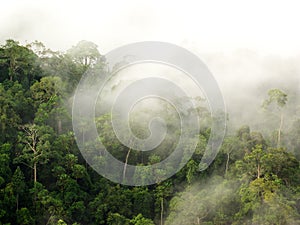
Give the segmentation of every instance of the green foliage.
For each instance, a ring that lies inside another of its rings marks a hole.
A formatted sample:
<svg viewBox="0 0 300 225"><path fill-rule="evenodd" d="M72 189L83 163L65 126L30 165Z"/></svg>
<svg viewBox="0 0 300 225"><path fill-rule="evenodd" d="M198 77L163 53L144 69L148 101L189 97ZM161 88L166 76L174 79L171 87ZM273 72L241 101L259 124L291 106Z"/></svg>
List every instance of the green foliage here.
<svg viewBox="0 0 300 225"><path fill-rule="evenodd" d="M0 79L1 82L8 80L11 81L17 81L27 90L31 86L35 79L41 77L41 71L37 55L33 51L29 49L24 46L22 46L17 42L13 40L7 40L5 45L0 47L0 70L3 75Z"/></svg>
<svg viewBox="0 0 300 225"><path fill-rule="evenodd" d="M0 138L0 142L12 141L15 137L17 132L15 128L20 124L21 120L21 119L16 110L17 108L16 102L12 92L9 90L5 90L3 84L0 84L0 134L1 134Z"/></svg>
<svg viewBox="0 0 300 225"><path fill-rule="evenodd" d="M89 66L95 63L100 58L100 54L98 50L97 49L97 45L91 42L82 40L84 41L81 41L75 46L68 50L67 54L71 56L71 58L75 61L73 62L81 64L84 66Z"/></svg>
<svg viewBox="0 0 300 225"><path fill-rule="evenodd" d="M207 170L199 171L199 164L204 153L210 134L211 119L208 110L203 106L201 97L195 97L203 125L199 134L190 138L200 140L192 157L184 167L176 175L162 182L164 171L141 166L154 164L159 162L167 157L176 143L178 135L176 119L167 106L156 114L165 116L167 128L175 131L167 135L166 139L155 152L143 153L129 149L118 141L109 120L109 114L96 118L96 123L101 140L113 156L124 162L128 154L128 164L141 165L135 172L133 179L147 180L146 174L152 174L158 183L147 187L129 187L112 183L99 175L86 163L77 147L72 129L70 110L72 94L83 73L90 67L103 67L105 62L94 43L86 41L81 41L65 53L52 51L39 42L34 42L24 47L14 40L9 40L0 47L0 224L47 224L51 225L80 224L146 225L161 224L218 224L222 225L233 224L300 224L300 169L299 165L300 133L300 123L297 117L290 121L290 127L282 127L283 114L288 99L287 94L278 89L271 89L264 104L276 117L270 117L273 123L277 123L277 112L280 112L280 126L272 141L272 132L252 131L247 124L226 137L219 153ZM144 137L148 134L143 123L132 122L133 129L137 136ZM95 166L106 163L105 155L98 155L94 159ZM95 150L94 142L87 142L85 146ZM182 161L190 149L189 146L183 150ZM183 104L188 99L178 99ZM149 112L142 112L149 117ZM191 113L188 109L185 116Z"/></svg>
<svg viewBox="0 0 300 225"><path fill-rule="evenodd" d="M26 208L22 208L18 211L17 212L17 223L21 225L29 225L33 224L33 220L34 221L32 217L31 216L30 211Z"/></svg>
<svg viewBox="0 0 300 225"><path fill-rule="evenodd" d="M154 225L153 221L149 220L151 219L144 218L142 214L139 214L136 216L131 220L130 219L130 224L135 225Z"/></svg>
<svg viewBox="0 0 300 225"><path fill-rule="evenodd" d="M287 99L287 94L282 91L283 90L277 89L272 89L268 91L268 99L264 101L264 102L263 106L266 107L273 103L277 104L277 106L281 108L285 106L287 102L288 98Z"/></svg>
<svg viewBox="0 0 300 225"><path fill-rule="evenodd" d="M110 213L108 216L107 220L107 224L112 225L129 225L129 220L125 217L121 215L118 213Z"/></svg>

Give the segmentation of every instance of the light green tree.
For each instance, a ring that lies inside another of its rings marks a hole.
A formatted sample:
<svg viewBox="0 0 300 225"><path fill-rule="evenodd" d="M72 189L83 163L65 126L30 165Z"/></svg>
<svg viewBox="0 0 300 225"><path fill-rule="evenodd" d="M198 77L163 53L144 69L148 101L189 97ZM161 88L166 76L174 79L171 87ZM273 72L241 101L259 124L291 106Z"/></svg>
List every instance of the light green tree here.
<svg viewBox="0 0 300 225"><path fill-rule="evenodd" d="M20 132L19 137L19 142L21 150L18 154L18 157L15 158L15 163L20 163L24 164L29 167L33 170L33 174L34 182L35 184L37 181L37 170L38 172L37 164L46 164L49 160L49 156L51 148L51 143L53 140L53 136L54 136L52 128L48 126L39 126L35 124L28 124L21 127L22 132Z"/></svg>
<svg viewBox="0 0 300 225"><path fill-rule="evenodd" d="M150 219L143 217L143 215L141 214L139 214L136 216L131 220L130 219L130 224L135 225L154 225L153 221Z"/></svg>
<svg viewBox="0 0 300 225"><path fill-rule="evenodd" d="M78 63L84 66L85 67L89 66L95 63L101 56L97 48L97 46L95 43L88 41L83 40L79 42L78 42L76 46L74 46L70 49L67 52L68 56L69 54L74 61L74 62Z"/></svg>
<svg viewBox="0 0 300 225"><path fill-rule="evenodd" d="M281 142L281 134L283 125L283 121L284 117L283 109L286 104L288 100L288 97L286 93L279 89L272 89L268 91L268 98L264 101L263 106L264 108L268 108L271 104L275 104L277 109L277 111L279 111L280 122L278 130L277 139L277 146L279 149Z"/></svg>

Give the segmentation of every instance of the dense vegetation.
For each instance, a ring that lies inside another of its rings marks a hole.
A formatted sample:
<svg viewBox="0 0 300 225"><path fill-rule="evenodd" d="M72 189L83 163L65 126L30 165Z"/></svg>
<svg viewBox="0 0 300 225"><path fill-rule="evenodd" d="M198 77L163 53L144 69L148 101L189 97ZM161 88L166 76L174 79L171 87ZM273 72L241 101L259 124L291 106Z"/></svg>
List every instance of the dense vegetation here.
<svg viewBox="0 0 300 225"><path fill-rule="evenodd" d="M283 131L282 124L284 109L289 97L286 93L278 89L273 89L269 91L263 107L272 114L272 122L277 128L264 135L258 131L251 131L249 126L244 125L227 136L217 157L207 170L199 172L199 163L209 136L209 128L202 129L199 135L199 144L192 158L182 170L168 180L147 187L130 187L113 183L97 174L83 159L76 145L72 130L70 109L72 104L72 96L79 80L88 67L105 64L105 59L99 53L95 44L85 41L80 42L65 53L50 51L42 43L36 42L23 46L12 40L8 40L0 48L0 215L0 224L132 224L138 225L169 224L300 224L300 169L299 165L300 141L300 115L295 111L289 127ZM107 134L106 145L113 149L124 148L114 140L109 140L110 130L100 124L98 129L108 129L103 133ZM161 156L153 154L148 156L148 163L159 161ZM125 161L126 153L119 151L121 155L116 156ZM138 160L138 155L132 154L131 162ZM300 106L294 101L295 108ZM105 117L98 120L104 121Z"/></svg>

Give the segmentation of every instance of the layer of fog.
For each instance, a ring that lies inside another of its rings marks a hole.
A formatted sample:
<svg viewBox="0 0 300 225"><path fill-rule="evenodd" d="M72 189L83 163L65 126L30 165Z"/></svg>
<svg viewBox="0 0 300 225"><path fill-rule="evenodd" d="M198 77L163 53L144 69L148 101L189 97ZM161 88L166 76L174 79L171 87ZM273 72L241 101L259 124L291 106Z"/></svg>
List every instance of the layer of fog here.
<svg viewBox="0 0 300 225"><path fill-rule="evenodd" d="M288 94L288 101L285 108L286 120L286 125L289 125L290 120L294 120L297 114L299 118L300 94L300 71L299 56L291 57L281 57L277 55L262 56L256 52L248 50L238 50L230 54L211 54L201 55L206 64L215 77L223 93L229 116L229 125L238 126L243 124L247 124L251 126L255 129L260 129L269 125L264 123L267 115L262 108L262 103L267 97L268 90L276 88L281 90Z"/></svg>
<svg viewBox="0 0 300 225"><path fill-rule="evenodd" d="M203 220L205 220L213 215L214 216L218 213L218 209L222 207L227 208L233 207L230 204L232 200L236 198L237 192L237 182L226 180L221 177L213 176L208 182L204 182L192 185L187 187L184 191L177 194L170 202L170 212L166 219L165 224L169 225L202 224Z"/></svg>
<svg viewBox="0 0 300 225"><path fill-rule="evenodd" d="M288 101L285 110L285 120L284 127L288 127L299 115L300 105L300 65L297 57L281 57L277 55L262 56L256 52L248 50L238 50L229 54L214 53L208 54L204 54L194 49L190 49L198 55L212 73L218 84L223 94L228 115L228 123L229 131L236 129L245 124L250 125L253 130L260 130L269 132L277 126L277 121L267 121L269 116L262 108L262 103L267 97L268 90L276 88L280 89L288 94ZM116 96L127 86L136 80L151 76L155 77L159 77L170 80L187 92L187 96L194 98L198 96L205 99L205 93L203 93L187 75L175 68L159 64L151 63L144 63L135 65L128 67L120 72L111 81L106 98L111 100ZM270 130L265 128L270 126ZM205 106L208 106L207 101Z"/></svg>
<svg viewBox="0 0 300 225"><path fill-rule="evenodd" d="M287 1L270 2L253 1L249 3L242 3L234 0L216 3L210 2L192 1L187 4L173 1L153 1L143 2L134 0L126 2L120 1L73 1L72 3L59 1L35 1L31 0L21 1L14 0L0 3L3 11L0 15L0 39L1 43L10 38L16 39L22 43L37 40L54 50L66 50L83 38L84 39L94 42L99 46L100 53L104 54L117 47L137 41L155 40L173 43L183 47L195 53L206 63L218 82L223 92L229 115L230 123L237 124L251 123L254 128L258 128L253 119L260 123L258 116L261 112L261 104L269 88L279 88L289 93L290 104L299 104L299 69L298 60L300 52L298 41L300 33L295 28L299 20L297 1ZM252 50L235 50L240 48L247 48Z"/></svg>

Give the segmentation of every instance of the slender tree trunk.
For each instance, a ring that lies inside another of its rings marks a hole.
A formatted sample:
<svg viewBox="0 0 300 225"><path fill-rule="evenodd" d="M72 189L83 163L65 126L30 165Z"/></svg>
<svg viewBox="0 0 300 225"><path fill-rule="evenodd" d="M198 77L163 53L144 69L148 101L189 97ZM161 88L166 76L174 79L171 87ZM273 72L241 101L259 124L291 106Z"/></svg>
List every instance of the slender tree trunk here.
<svg viewBox="0 0 300 225"><path fill-rule="evenodd" d="M231 153L227 153L227 157L225 171L225 177L226 177L228 170L229 166L230 154Z"/></svg>
<svg viewBox="0 0 300 225"><path fill-rule="evenodd" d="M36 203L37 201L37 192L36 187L37 177L37 173L36 162L34 162L34 169L33 167L34 173L34 203L33 203L36 213L37 211Z"/></svg>
<svg viewBox="0 0 300 225"><path fill-rule="evenodd" d="M161 207L160 218L161 222L160 225L163 225L163 220L164 206L164 199L162 196L161 201Z"/></svg>
<svg viewBox="0 0 300 225"><path fill-rule="evenodd" d="M57 125L58 131L58 135L62 133L62 123L61 119L58 118Z"/></svg>
<svg viewBox="0 0 300 225"><path fill-rule="evenodd" d="M128 165L128 160L131 150L131 149L130 147L127 153L124 166L123 173L123 182L125 179L126 173L127 163Z"/></svg>
<svg viewBox="0 0 300 225"><path fill-rule="evenodd" d="M260 178L260 164L258 162L257 171L257 178Z"/></svg>
<svg viewBox="0 0 300 225"><path fill-rule="evenodd" d="M279 148L281 144L280 145L281 139L281 132L283 124L283 113L281 112L280 120L280 124L278 132L277 147L278 148Z"/></svg>
<svg viewBox="0 0 300 225"><path fill-rule="evenodd" d="M34 165L34 169L33 167L34 173L34 184L36 184L37 180L37 164L35 161Z"/></svg>

